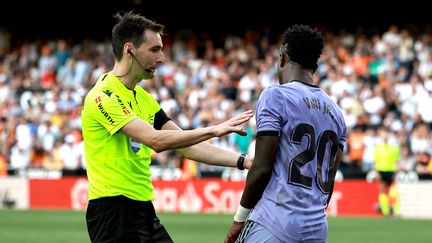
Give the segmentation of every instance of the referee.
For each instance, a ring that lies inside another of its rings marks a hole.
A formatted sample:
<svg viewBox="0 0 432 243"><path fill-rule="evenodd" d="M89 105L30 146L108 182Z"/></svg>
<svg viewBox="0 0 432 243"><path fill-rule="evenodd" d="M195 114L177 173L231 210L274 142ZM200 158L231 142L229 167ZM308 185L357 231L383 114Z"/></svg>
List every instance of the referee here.
<svg viewBox="0 0 432 243"><path fill-rule="evenodd" d="M252 111L246 111L218 125L186 131L182 130L170 120L155 99L146 91L137 84L144 79L152 79L156 70L164 61L163 46L161 37L164 26L151 21L140 15L130 12L115 15L117 22L112 31L112 44L115 57L115 65L111 71L100 76L95 85L86 96L82 113L82 124L89 185L89 203L86 215L88 233L92 242L172 242L171 238L156 216L152 201L155 197L151 180L150 159L151 150L158 152L178 148L188 158L210 164L242 168L251 166L251 159L244 155L219 148L203 141L235 132L243 136L247 133L237 126L249 120L253 115Z"/></svg>

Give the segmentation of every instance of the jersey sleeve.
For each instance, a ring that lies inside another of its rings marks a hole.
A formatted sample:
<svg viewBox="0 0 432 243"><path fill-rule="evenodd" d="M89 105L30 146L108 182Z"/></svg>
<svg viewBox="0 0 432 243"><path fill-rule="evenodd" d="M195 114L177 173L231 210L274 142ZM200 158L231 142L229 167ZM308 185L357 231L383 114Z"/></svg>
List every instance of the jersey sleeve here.
<svg viewBox="0 0 432 243"><path fill-rule="evenodd" d="M90 107L93 118L108 130L111 135L115 134L118 131L125 125L134 119L138 117L125 103L119 95L109 90L99 91L94 97L93 96L94 100L89 102Z"/></svg>
<svg viewBox="0 0 432 243"><path fill-rule="evenodd" d="M271 86L262 92L258 101L256 110L257 130L257 135L279 135L281 129L284 122L283 114L285 109L284 107L283 100L284 100L280 91L273 86Z"/></svg>
<svg viewBox="0 0 432 243"><path fill-rule="evenodd" d="M346 146L346 137L347 139L346 131L346 129L347 131L346 126L344 121L342 121L341 124L342 124L341 129L341 135L339 139L339 146L343 151Z"/></svg>

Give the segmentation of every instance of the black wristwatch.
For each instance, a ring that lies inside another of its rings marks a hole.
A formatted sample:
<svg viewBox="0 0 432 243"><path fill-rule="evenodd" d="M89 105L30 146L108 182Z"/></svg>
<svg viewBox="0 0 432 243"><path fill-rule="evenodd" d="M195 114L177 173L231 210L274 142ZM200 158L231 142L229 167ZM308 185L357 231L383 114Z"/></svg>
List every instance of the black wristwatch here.
<svg viewBox="0 0 432 243"><path fill-rule="evenodd" d="M240 155L237 161L237 168L240 170L244 170L244 161L246 156L247 155L243 153L241 154Z"/></svg>

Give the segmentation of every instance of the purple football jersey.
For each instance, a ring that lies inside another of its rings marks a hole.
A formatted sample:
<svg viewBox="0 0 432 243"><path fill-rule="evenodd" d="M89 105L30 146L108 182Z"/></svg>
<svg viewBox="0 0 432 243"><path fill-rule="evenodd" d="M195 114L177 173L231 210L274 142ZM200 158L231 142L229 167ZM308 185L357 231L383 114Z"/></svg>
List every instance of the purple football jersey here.
<svg viewBox="0 0 432 243"><path fill-rule="evenodd" d="M294 81L283 85L273 85L263 91L258 101L256 110L257 130L257 135L277 132L279 136L279 146L271 178L261 198L250 215L250 219L261 224L283 241L322 240L327 239L328 229L325 211L327 201L331 187L331 183L328 178L332 171L336 170L335 157L339 146L344 146L346 137L346 128L343 116L338 106L333 102L329 96L318 87L298 81Z"/></svg>

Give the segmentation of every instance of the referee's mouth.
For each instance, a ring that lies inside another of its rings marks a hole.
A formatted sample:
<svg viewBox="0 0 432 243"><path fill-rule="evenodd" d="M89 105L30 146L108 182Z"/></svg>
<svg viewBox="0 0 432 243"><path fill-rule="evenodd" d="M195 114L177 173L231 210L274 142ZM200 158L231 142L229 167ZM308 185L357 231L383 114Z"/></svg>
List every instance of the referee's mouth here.
<svg viewBox="0 0 432 243"><path fill-rule="evenodd" d="M147 73L154 74L156 69L157 68L146 68L145 70Z"/></svg>

